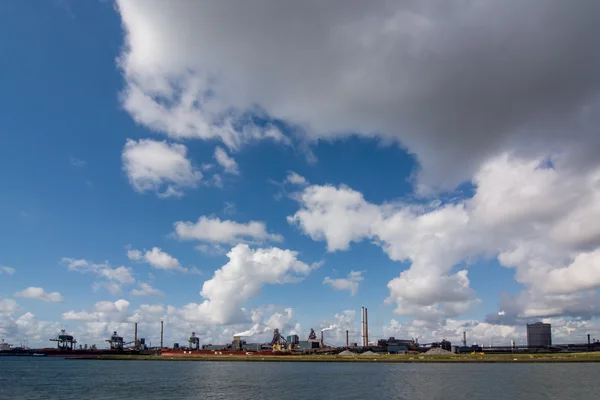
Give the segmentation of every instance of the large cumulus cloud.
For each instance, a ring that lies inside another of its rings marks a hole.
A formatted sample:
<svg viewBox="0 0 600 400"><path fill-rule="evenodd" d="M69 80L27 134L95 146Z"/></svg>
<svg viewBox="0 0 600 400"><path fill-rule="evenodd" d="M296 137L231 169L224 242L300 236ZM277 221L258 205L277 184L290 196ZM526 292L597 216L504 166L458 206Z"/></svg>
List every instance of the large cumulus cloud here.
<svg viewBox="0 0 600 400"><path fill-rule="evenodd" d="M593 161L600 144L596 130L600 75L600 49L598 45L600 2L586 1L574 5L560 0L530 0L514 2L451 0L441 5L436 1L326 1L283 2L272 0L202 2L147 0L117 0L127 43L119 63L127 80L122 103L136 121L173 137L217 138L233 149L248 141L267 137L281 140L281 134L271 126L256 125L248 115L263 112L303 128L309 138L329 138L355 134L379 137L402 145L415 154L420 164L419 188L450 188L469 177L490 157L501 151L518 150L521 154L535 157L559 150L580 166Z"/></svg>
<svg viewBox="0 0 600 400"><path fill-rule="evenodd" d="M600 232L593 222L599 218L598 199L600 195L600 167L584 173L575 173L559 162L550 166L541 159L528 161L504 154L491 160L482 166L473 179L475 189L473 197L452 202L427 204L403 202L383 204L371 204L358 192L346 186L309 186L298 195L301 208L287 219L315 240L325 240L330 251L345 250L354 242L369 239L381 247L393 261L410 262L410 267L387 284L390 291L389 301L397 304L397 313L426 320L453 317L462 314L477 299L469 284L467 265L483 257L496 257L501 265L515 270L515 280L525 287L525 291L516 297L506 297L501 304L506 318L531 318L566 316L588 318L600 315L597 291L600 287Z"/></svg>

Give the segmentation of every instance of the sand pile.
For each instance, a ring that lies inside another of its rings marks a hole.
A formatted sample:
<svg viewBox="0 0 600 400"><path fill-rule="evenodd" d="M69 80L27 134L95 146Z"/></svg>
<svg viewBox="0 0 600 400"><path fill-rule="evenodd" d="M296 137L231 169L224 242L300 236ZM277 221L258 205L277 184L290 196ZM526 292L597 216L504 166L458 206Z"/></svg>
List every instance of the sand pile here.
<svg viewBox="0 0 600 400"><path fill-rule="evenodd" d="M340 353L337 355L344 356L354 356L357 354L355 353L354 353L348 350L345 350Z"/></svg>
<svg viewBox="0 0 600 400"><path fill-rule="evenodd" d="M423 354L428 355L453 355L455 354L451 352L443 349L441 348L432 348Z"/></svg>
<svg viewBox="0 0 600 400"><path fill-rule="evenodd" d="M379 356L379 354L371 351L367 351L365 352L359 355L364 356Z"/></svg>

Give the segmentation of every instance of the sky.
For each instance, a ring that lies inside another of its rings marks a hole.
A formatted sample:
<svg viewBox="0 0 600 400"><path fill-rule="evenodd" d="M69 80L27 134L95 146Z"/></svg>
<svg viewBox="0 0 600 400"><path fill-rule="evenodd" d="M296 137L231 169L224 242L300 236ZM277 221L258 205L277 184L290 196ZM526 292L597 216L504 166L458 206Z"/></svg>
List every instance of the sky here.
<svg viewBox="0 0 600 400"><path fill-rule="evenodd" d="M165 322L165 344L184 343L193 331L205 343L226 343L243 331L250 343L269 340L274 329L306 338L311 328L324 331L326 343L342 344L349 329L351 341L360 342L360 307L369 309L370 338L417 338L422 344L445 339L458 343L466 330L469 342L485 344L525 343L527 322L552 322L554 343L585 342L587 333L600 340L600 172L598 121L600 102L600 27L596 22L600 3L531 0L517 2L411 1L397 2L295 1L71 0L0 2L0 58L0 322L0 337L15 345L44 346L64 328L82 343L103 346L114 329L130 341L137 321L141 338L158 345L160 321Z"/></svg>

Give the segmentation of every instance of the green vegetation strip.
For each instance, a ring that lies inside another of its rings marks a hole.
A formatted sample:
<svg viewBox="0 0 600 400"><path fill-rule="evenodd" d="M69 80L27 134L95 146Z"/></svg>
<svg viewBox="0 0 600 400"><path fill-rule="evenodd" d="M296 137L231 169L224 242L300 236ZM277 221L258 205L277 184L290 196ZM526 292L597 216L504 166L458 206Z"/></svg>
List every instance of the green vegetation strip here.
<svg viewBox="0 0 600 400"><path fill-rule="evenodd" d="M513 354L491 355L459 355L447 356L436 355L432 356L422 355L390 355L368 356L306 355L282 356L246 356L226 355L214 356L210 355L202 356L179 356L175 357L167 356L113 355L105 355L90 357L70 358L74 359L115 360L162 361L233 361L256 362L347 362L412 363L512 363L516 362L527 363L558 363L581 362L600 362L600 353L559 353L555 354Z"/></svg>

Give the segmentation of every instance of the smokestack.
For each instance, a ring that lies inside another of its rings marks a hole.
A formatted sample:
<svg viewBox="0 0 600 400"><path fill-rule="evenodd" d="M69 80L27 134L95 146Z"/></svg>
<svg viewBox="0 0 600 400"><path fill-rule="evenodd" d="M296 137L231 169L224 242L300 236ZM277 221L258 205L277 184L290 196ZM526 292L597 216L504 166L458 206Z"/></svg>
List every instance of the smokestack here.
<svg viewBox="0 0 600 400"><path fill-rule="evenodd" d="M346 345L348 348L349 344L349 332L350 331L346 330Z"/></svg>
<svg viewBox="0 0 600 400"><path fill-rule="evenodd" d="M162 350L163 346L163 334L164 330L163 321L161 321L160 338L160 347Z"/></svg>
<svg viewBox="0 0 600 400"><path fill-rule="evenodd" d="M369 344L368 324L368 312L367 308L365 308L364 312L365 314L365 318L364 316L365 322L365 346L368 346Z"/></svg>
<svg viewBox="0 0 600 400"><path fill-rule="evenodd" d="M587 334L587 338L588 346L590 346L591 342L590 338L590 334Z"/></svg>
<svg viewBox="0 0 600 400"><path fill-rule="evenodd" d="M361 345L365 347L365 309L363 306L361 309Z"/></svg>
<svg viewBox="0 0 600 400"><path fill-rule="evenodd" d="M466 348L467 345L466 332L467 331L464 331L463 334L463 344Z"/></svg>
<svg viewBox="0 0 600 400"><path fill-rule="evenodd" d="M138 340L138 324L136 321L134 324L134 346L137 346Z"/></svg>
<svg viewBox="0 0 600 400"><path fill-rule="evenodd" d="M324 332L322 329L321 334L321 347L324 347Z"/></svg>

